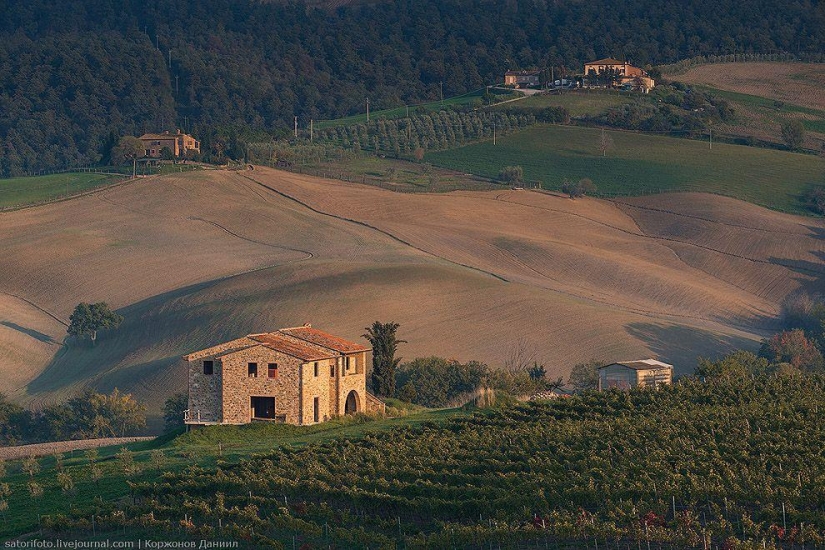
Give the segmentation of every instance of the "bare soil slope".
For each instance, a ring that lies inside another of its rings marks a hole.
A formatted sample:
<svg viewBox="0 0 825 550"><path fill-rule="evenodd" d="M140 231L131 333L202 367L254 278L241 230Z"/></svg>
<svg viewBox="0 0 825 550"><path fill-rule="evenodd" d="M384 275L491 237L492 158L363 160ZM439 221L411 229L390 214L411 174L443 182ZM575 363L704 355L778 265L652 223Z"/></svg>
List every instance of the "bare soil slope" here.
<svg viewBox="0 0 825 550"><path fill-rule="evenodd" d="M157 411L165 397L186 384L179 355L237 335L309 322L355 340L374 319L401 322L404 358L432 354L501 365L520 347L547 364L552 375L565 375L574 363L593 358L609 360L654 355L675 363L682 373L693 369L697 355L714 355L742 345L752 347L765 333L782 297L799 287L822 287L823 223L776 213L733 200L704 195L672 195L610 202L523 191L463 192L435 195L409 195L260 168L243 173L201 172L156 178L58 204L0 215L0 233L6 258L0 269L0 390L22 401L34 403L66 397L85 386L133 392ZM77 302L106 300L127 319L118 331L103 335L97 347L76 343L61 347L65 322Z"/></svg>
<svg viewBox="0 0 825 550"><path fill-rule="evenodd" d="M825 109L825 65L812 63L790 63L770 62L752 63L726 63L699 65L673 78L684 82L705 85L718 89L763 97L815 109Z"/></svg>

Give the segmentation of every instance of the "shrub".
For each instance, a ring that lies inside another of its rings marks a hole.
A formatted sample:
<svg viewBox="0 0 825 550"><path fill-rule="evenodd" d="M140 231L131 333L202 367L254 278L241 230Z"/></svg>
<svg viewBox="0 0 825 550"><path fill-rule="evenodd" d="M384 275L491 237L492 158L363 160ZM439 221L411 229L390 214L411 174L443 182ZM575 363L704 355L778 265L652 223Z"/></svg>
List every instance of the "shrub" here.
<svg viewBox="0 0 825 550"><path fill-rule="evenodd" d="M825 186L816 186L803 195L803 201L808 209L816 213L821 215L825 214Z"/></svg>
<svg viewBox="0 0 825 550"><path fill-rule="evenodd" d="M793 330L780 332L769 339L763 341L759 355L774 363L787 363L799 369L811 371L822 369L823 363L823 357L813 341L809 340L802 329Z"/></svg>
<svg viewBox="0 0 825 550"><path fill-rule="evenodd" d="M499 173L498 179L508 184L513 185L520 183L523 179L523 171L522 167L517 165L518 166L508 166L503 168Z"/></svg>
<svg viewBox="0 0 825 550"><path fill-rule="evenodd" d="M164 408L165 431L170 432L185 426L184 421L184 412L188 407L188 395L185 393L176 393L165 401Z"/></svg>
<svg viewBox="0 0 825 550"><path fill-rule="evenodd" d="M783 140L789 149L795 150L800 148L804 142L805 130L802 121L795 119L783 123L781 127L781 135Z"/></svg>
<svg viewBox="0 0 825 550"><path fill-rule="evenodd" d="M592 194L597 191L596 185L588 178L584 178L574 183L567 180L564 181L561 188L562 192L567 193L572 198L578 198L587 195L588 193Z"/></svg>

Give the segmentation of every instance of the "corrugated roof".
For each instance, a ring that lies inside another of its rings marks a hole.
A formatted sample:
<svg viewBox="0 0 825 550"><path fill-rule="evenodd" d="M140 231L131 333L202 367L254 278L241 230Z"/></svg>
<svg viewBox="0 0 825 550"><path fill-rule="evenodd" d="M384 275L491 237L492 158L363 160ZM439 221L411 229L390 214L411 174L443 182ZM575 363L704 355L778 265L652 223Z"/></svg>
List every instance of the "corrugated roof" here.
<svg viewBox="0 0 825 550"><path fill-rule="evenodd" d="M279 330L278 332L342 353L349 353L367 351L371 349L360 344L346 340L314 328L310 326L305 326L301 327L289 328Z"/></svg>
<svg viewBox="0 0 825 550"><path fill-rule="evenodd" d="M585 64L586 65L624 65L626 62L618 60L611 58L605 58L596 61L592 61Z"/></svg>
<svg viewBox="0 0 825 550"><path fill-rule="evenodd" d="M251 339L259 342L269 348L282 353L307 361L312 361L331 358L335 356L335 354L318 346L314 346L293 338L286 337L278 332L269 333L250 335Z"/></svg>

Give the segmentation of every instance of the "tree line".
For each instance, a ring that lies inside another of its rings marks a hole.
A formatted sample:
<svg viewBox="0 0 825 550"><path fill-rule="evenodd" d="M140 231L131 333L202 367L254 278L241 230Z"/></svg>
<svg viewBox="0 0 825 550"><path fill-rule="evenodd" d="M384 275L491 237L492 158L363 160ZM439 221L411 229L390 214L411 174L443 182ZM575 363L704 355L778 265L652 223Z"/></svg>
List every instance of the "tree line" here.
<svg viewBox="0 0 825 550"><path fill-rule="evenodd" d="M70 4L53 0L5 2L0 12L0 176L19 175L23 172L108 162L118 136L178 128L196 134L209 154L231 152L234 134L247 132L286 136L296 115L303 126L310 120L332 119L361 112L368 97L375 109L414 104L466 92L499 81L508 68L553 67L558 75L578 72L583 62L605 56L626 58L638 65L665 63L688 57L774 51L821 53L825 48L825 9L813 0L748 3L657 0L571 2L464 0L389 0L327 8L296 2L260 2L253 0L165 0L149 3L133 0L79 0Z"/></svg>
<svg viewBox="0 0 825 550"><path fill-rule="evenodd" d="M50 405L38 410L27 409L6 400L5 396L0 393L0 445L16 445L50 441L126 436L138 434L146 425L145 408L134 399L131 394L122 394L115 388L110 394L104 394L88 390L60 404Z"/></svg>

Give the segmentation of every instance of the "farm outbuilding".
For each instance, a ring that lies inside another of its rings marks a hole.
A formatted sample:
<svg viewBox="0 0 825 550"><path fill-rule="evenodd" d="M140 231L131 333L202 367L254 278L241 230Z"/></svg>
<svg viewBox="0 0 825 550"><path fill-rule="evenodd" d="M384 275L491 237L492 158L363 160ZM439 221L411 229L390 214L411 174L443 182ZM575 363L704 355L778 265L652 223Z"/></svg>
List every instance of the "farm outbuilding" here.
<svg viewBox="0 0 825 550"><path fill-rule="evenodd" d="M626 361L609 364L598 369L599 378L598 387L600 391L612 388L627 389L634 388L655 387L672 384L673 374L673 366L653 359L644 359L642 360Z"/></svg>

